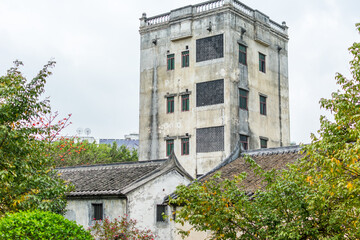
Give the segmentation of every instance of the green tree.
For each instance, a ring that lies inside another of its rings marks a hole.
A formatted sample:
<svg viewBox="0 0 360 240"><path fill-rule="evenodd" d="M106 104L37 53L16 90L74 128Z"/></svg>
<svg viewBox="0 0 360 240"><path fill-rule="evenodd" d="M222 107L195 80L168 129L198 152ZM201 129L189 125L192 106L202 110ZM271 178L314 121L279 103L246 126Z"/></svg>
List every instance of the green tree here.
<svg viewBox="0 0 360 240"><path fill-rule="evenodd" d="M255 173L264 179L266 187L250 196L242 187L241 182L247 177L244 173L231 180L222 180L218 175L206 182L195 182L188 187L182 186L177 188L177 198L172 200L171 203L184 206L177 214L176 222L183 224L188 221L196 230L211 230L215 239L360 239L360 160L360 43L355 43L348 49L354 58L350 63L352 78L348 79L340 74L336 74L336 80L341 89L333 93L331 99L320 99L321 107L331 111L335 118L332 122L324 117L320 118L321 127L319 131L319 138L312 134L312 143L303 147L304 157L286 170L265 172L253 161L249 157L245 158L251 165ZM360 33L360 24L356 24L358 30ZM182 232L185 236L189 232Z"/></svg>
<svg viewBox="0 0 360 240"><path fill-rule="evenodd" d="M43 239L60 239L93 240L92 235L81 226L77 225L74 221L67 220L61 215L50 212L35 210L37 211L22 211L12 214L8 214L4 217L0 219L0 240L6 240L11 239L15 240L20 239L34 240Z"/></svg>
<svg viewBox="0 0 360 240"><path fill-rule="evenodd" d="M137 161L138 160L138 156L137 151L136 149L129 150L125 145L118 146L116 142L114 141L111 147L111 149L109 153L112 160L110 161L115 162L133 161Z"/></svg>
<svg viewBox="0 0 360 240"><path fill-rule="evenodd" d="M71 188L66 183L57 176L53 170L53 162L47 151L47 142L38 138L49 129L39 126L38 121L44 114L50 113L49 99L41 99L47 77L51 74L49 69L54 66L55 62L50 62L43 67L36 77L29 81L22 75L18 68L23 64L17 60L14 67L9 70L5 76L0 77L0 185L0 216L6 212L10 212L35 208L57 212L62 212L66 205L66 201L63 194ZM56 124L48 127L55 129L61 127Z"/></svg>
<svg viewBox="0 0 360 240"><path fill-rule="evenodd" d="M118 147L115 141L112 146L106 144L102 144L90 143L87 141L78 142L73 138L61 138L51 144L51 154L57 167L76 166L80 165L101 164L121 162L138 161L137 149L130 150L124 145Z"/></svg>

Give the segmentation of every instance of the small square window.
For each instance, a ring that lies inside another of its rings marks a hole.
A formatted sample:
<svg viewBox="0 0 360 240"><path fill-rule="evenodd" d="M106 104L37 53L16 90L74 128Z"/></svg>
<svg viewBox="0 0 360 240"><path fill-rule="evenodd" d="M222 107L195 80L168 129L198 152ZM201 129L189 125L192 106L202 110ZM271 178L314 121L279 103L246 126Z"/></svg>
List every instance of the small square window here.
<svg viewBox="0 0 360 240"><path fill-rule="evenodd" d="M265 57L267 56L263 55L265 54L259 53L259 71L263 72L264 74L266 71L266 66Z"/></svg>
<svg viewBox="0 0 360 240"><path fill-rule="evenodd" d="M167 70L174 70L175 62L174 54L171 54L167 55Z"/></svg>
<svg viewBox="0 0 360 240"><path fill-rule="evenodd" d="M174 146L174 140L172 139L168 140L166 140L166 156L171 156L169 155L173 152Z"/></svg>
<svg viewBox="0 0 360 240"><path fill-rule="evenodd" d="M239 63L244 64L242 65L247 65L247 50L246 46L239 44Z"/></svg>
<svg viewBox="0 0 360 240"><path fill-rule="evenodd" d="M101 203L95 203L97 204L92 204L93 214L93 220L102 220L103 218L103 204Z"/></svg>
<svg viewBox="0 0 360 240"><path fill-rule="evenodd" d="M182 54L182 65L183 69L185 67L189 67L189 51L183 51Z"/></svg>
<svg viewBox="0 0 360 240"><path fill-rule="evenodd" d="M260 114L265 115L267 114L266 105L266 97L264 96L260 96Z"/></svg>
<svg viewBox="0 0 360 240"><path fill-rule="evenodd" d="M182 111L189 111L189 94L185 94L187 95L183 95L181 96L182 100Z"/></svg>
<svg viewBox="0 0 360 240"><path fill-rule="evenodd" d="M240 143L242 146L244 150L248 150L248 136L244 135L241 135L240 133Z"/></svg>
<svg viewBox="0 0 360 240"><path fill-rule="evenodd" d="M267 144L268 140L263 138L260 138L260 144L261 148L267 148Z"/></svg>
<svg viewBox="0 0 360 240"><path fill-rule="evenodd" d="M173 113L174 111L174 97L167 97L167 113Z"/></svg>
<svg viewBox="0 0 360 240"><path fill-rule="evenodd" d="M189 155L189 138L183 138L182 137L181 142L182 155Z"/></svg>
<svg viewBox="0 0 360 240"><path fill-rule="evenodd" d="M166 219L164 218L165 216L163 215L167 215L167 205L157 205L156 214L156 221L159 222L165 222Z"/></svg>
<svg viewBox="0 0 360 240"><path fill-rule="evenodd" d="M248 92L247 90L239 89L239 106L241 109L248 110Z"/></svg>

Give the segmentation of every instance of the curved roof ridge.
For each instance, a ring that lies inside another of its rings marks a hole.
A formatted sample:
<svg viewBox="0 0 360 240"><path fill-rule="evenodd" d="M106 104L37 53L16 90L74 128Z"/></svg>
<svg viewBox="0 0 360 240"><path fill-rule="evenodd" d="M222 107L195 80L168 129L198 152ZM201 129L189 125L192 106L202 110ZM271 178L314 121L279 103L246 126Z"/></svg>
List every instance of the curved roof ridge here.
<svg viewBox="0 0 360 240"><path fill-rule="evenodd" d="M247 155L251 156L264 155L271 155L276 154L276 155L280 154L293 153L298 153L302 148L303 147L299 145L296 145L292 146L280 147L270 148L266 148L253 150L249 150L241 152L241 156Z"/></svg>
<svg viewBox="0 0 360 240"><path fill-rule="evenodd" d="M92 170L113 169L129 168L140 167L144 167L154 165L160 165L167 160L163 159L159 159L161 160L140 161L134 162L128 162L112 163L106 164L86 165L76 166L66 167L56 168L57 172L61 173L62 172L67 172L88 171Z"/></svg>

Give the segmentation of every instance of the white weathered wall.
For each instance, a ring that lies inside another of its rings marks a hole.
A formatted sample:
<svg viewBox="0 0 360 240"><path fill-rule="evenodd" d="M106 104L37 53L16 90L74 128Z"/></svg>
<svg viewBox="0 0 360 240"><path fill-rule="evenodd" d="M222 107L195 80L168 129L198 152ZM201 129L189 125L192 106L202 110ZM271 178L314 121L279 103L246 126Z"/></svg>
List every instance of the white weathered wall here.
<svg viewBox="0 0 360 240"><path fill-rule="evenodd" d="M185 223L183 227L181 224L175 224L173 225L173 229L177 229L185 231L190 231L190 232L189 236L184 238L184 240L203 240L210 239L211 235L211 232L209 231L197 231L193 230L191 225L187 223ZM180 234L176 234L174 240L183 240L183 239Z"/></svg>
<svg viewBox="0 0 360 240"><path fill-rule="evenodd" d="M79 224L83 225L85 229L86 229L94 223L93 218L92 204L101 203L103 204L103 208L104 218L108 217L110 220L116 218L123 216L126 212L126 199L76 199L72 200L68 200L65 217L70 220L75 221Z"/></svg>
<svg viewBox="0 0 360 240"><path fill-rule="evenodd" d="M188 184L190 181L176 171L172 171L155 179L147 183L131 192L127 194L128 198L128 213L129 217L138 221L138 227L145 229L150 229L157 235L156 239L163 240L168 240L175 239L175 235L174 231L170 226L169 220L162 222L156 222L156 205L161 204L166 196L174 192L177 186L181 184ZM170 209L168 206L168 213L170 213Z"/></svg>

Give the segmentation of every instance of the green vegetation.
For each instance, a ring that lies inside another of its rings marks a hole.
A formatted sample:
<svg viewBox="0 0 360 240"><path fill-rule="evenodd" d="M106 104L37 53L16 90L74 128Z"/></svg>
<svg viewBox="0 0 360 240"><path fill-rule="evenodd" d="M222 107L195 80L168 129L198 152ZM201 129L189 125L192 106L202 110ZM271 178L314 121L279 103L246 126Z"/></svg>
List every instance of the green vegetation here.
<svg viewBox="0 0 360 240"><path fill-rule="evenodd" d="M11 239L16 240L20 239L33 240L62 239L90 240L94 239L89 231L84 230L84 228L58 214L35 210L37 211L31 211L19 212L11 214L8 214L4 217L0 218L0 240Z"/></svg>
<svg viewBox="0 0 360 240"><path fill-rule="evenodd" d="M116 240L117 239L140 240L155 240L155 235L149 230L140 230L136 227L137 221L132 219L127 220L127 216L124 216L119 219L116 218L110 222L106 217L104 221L96 221L94 225L90 228L93 234L96 239L105 240L112 239Z"/></svg>
<svg viewBox="0 0 360 240"><path fill-rule="evenodd" d="M20 210L37 209L62 213L66 205L65 193L73 188L65 182L53 171L55 167L64 166L71 166L83 164L92 164L128 161L137 161L137 150L131 151L124 146L117 147L115 143L113 146L92 144L87 142L75 143L73 139L66 139L56 140L61 130L70 124L69 119L71 114L66 118L57 121L58 113L52 114L51 112L49 100L42 97L46 81L51 74L50 70L56 62L50 62L29 82L22 74L18 68L23 64L16 60L14 67L9 70L6 75L0 77L0 207L0 218L7 212L15 212Z"/></svg>
<svg viewBox="0 0 360 240"><path fill-rule="evenodd" d="M215 239L360 239L360 233L360 109L360 43L354 43L349 49L353 57L350 66L352 79L348 79L340 74L336 75L337 83L341 89L333 93L331 99L320 99L321 107L331 111L335 117L333 122L324 117L320 119L321 127L318 132L319 138L312 134L312 144L303 147L305 156L286 170L265 172L253 161L249 157L245 158L251 165L255 173L263 178L266 184L266 189L256 191L253 196L248 194L240 184L246 177L245 173L239 175L233 180L219 181L219 175L204 183L196 182L188 187L182 186L177 188L177 198L170 201L183 206L176 216L176 222L183 224L188 221L194 229L202 231L211 230ZM356 24L357 28L360 33L360 24ZM189 232L182 232L185 236Z"/></svg>
<svg viewBox="0 0 360 240"><path fill-rule="evenodd" d="M14 212L19 210L38 209L61 213L66 205L66 201L64 197L64 193L70 190L69 186L53 172L54 164L47 151L48 142L41 137L49 134L53 131L57 132L63 127L58 124L43 126L39 123L42 116L50 113L50 105L47 99L41 101L41 96L44 91L44 87L47 77L52 73L48 70L54 66L55 62L50 62L38 73L36 77L29 81L19 72L19 66L23 64L17 60L14 67L9 70L6 75L0 77L0 183L0 217L7 212Z"/></svg>
<svg viewBox="0 0 360 240"><path fill-rule="evenodd" d="M90 143L86 141L80 142L76 142L75 143L76 139L70 139L62 138L59 140L51 143L51 154L54 160L57 167L73 166L80 165L100 164L109 163L121 162L138 161L137 149L131 150L127 149L124 145L118 147L115 141L112 146L106 144L102 144Z"/></svg>

